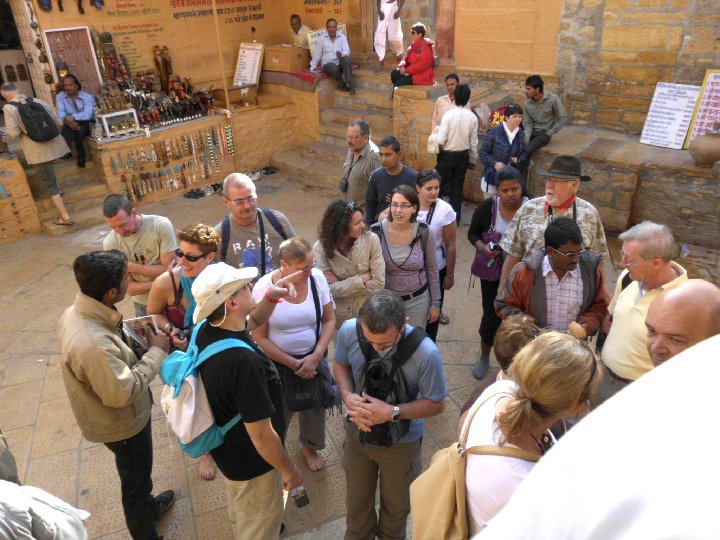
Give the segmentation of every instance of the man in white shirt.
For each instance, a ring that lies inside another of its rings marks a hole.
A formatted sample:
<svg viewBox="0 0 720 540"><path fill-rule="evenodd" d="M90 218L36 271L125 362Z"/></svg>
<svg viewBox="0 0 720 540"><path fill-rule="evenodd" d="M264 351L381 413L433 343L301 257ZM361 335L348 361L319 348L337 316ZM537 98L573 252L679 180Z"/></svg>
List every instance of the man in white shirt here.
<svg viewBox="0 0 720 540"><path fill-rule="evenodd" d="M448 94L438 98L435 104L431 120L433 129L439 126L445 113L451 110L455 105L455 91L458 85L460 84L458 75L454 73L450 73L445 78L445 83L448 93ZM470 111L469 103L464 106Z"/></svg>
<svg viewBox="0 0 720 540"><path fill-rule="evenodd" d="M308 34L312 30L306 25L302 24L300 16L296 14L291 14L290 21L291 31L290 35L293 46L309 49Z"/></svg>
<svg viewBox="0 0 720 540"><path fill-rule="evenodd" d="M310 65L310 70L317 70L321 68L323 72L334 77L340 84L340 89L354 95L355 90L352 84L352 66L350 60L350 50L347 38L343 33L337 31L337 21L333 18L326 20L326 30L316 42Z"/></svg>
<svg viewBox="0 0 720 540"><path fill-rule="evenodd" d="M460 223L461 215L463 186L467 170L474 168L478 158L478 138L477 134L478 120L474 113L465 108L470 99L471 91L468 85L462 84L455 89L455 106L449 111L443 115L437 135L437 140L441 147L438 157L436 167L442 178L440 197L449 197L449 201L457 216L457 223Z"/></svg>

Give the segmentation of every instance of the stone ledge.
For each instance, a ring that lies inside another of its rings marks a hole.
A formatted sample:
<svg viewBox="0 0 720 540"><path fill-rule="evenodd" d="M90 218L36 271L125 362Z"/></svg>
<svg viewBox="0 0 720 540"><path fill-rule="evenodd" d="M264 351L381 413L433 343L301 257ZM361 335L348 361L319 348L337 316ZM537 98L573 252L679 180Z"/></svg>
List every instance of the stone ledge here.
<svg viewBox="0 0 720 540"><path fill-rule="evenodd" d="M459 66L456 70L456 73L461 76L484 78L501 78L526 81L527 77L537 73L533 72L497 71L479 69ZM541 73L543 80L546 84L551 83L560 84L560 76L553 74L543 74Z"/></svg>

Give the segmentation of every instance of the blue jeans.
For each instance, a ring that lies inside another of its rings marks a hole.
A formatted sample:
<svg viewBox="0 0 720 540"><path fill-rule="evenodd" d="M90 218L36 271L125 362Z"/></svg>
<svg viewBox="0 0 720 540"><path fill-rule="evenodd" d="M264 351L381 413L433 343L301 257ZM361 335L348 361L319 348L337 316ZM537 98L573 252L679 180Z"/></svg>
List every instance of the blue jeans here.
<svg viewBox="0 0 720 540"><path fill-rule="evenodd" d="M115 456L116 466L121 482L122 503L126 524L133 540L155 540L159 538L155 529L155 523L158 517L155 499L152 495L153 484L151 478L153 454L151 431L151 421L136 435L127 439L104 444Z"/></svg>

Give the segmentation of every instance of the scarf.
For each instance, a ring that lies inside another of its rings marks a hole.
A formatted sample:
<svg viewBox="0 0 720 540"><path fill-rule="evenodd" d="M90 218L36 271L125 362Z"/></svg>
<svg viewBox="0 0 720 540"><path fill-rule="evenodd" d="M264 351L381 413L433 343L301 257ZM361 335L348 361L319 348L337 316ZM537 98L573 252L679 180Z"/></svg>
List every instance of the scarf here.
<svg viewBox="0 0 720 540"><path fill-rule="evenodd" d="M191 328L193 321L193 316L196 306L196 302L192 293L192 286L197 276L192 278L188 278L183 275L182 266L179 273L181 285L185 294L188 299L188 306L185 313L184 324L184 328ZM212 260L210 264L215 264L216 261Z"/></svg>
<svg viewBox="0 0 720 540"><path fill-rule="evenodd" d="M511 145L512 145L513 141L519 130L519 127L517 127L513 130L511 131L508 126L506 121L505 123L505 120L502 124L505 132Z"/></svg>
<svg viewBox="0 0 720 540"><path fill-rule="evenodd" d="M568 200L561 204L552 208L556 210L566 210L572 206L576 199L576 194L573 194ZM546 199L545 206L545 217L547 217L548 213L551 209L550 205Z"/></svg>

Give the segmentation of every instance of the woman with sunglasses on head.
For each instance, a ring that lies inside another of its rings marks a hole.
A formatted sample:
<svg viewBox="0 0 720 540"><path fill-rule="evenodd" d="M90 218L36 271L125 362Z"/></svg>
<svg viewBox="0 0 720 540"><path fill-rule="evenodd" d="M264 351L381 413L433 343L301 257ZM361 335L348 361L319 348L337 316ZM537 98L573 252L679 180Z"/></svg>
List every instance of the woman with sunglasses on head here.
<svg viewBox="0 0 720 540"><path fill-rule="evenodd" d="M456 237L457 231L456 214L451 205L439 198L440 184L440 175L436 169L426 169L418 173L416 183L420 204L417 220L426 223L438 242L436 253L436 261L439 272L440 294L440 306L441 314L436 322L427 324L426 331L433 341L436 341L439 324L449 324L449 318L442 313L442 307L446 290L450 290L454 284L454 276L456 260Z"/></svg>
<svg viewBox="0 0 720 540"><path fill-rule="evenodd" d="M299 379L309 380L319 378L316 382L320 393L317 397L321 402L299 411L299 436L308 467L311 471L319 471L326 465L320 452L325 446L325 409L340 404L340 398L331 376L327 359L327 350L335 328L335 310L327 279L315 265L312 247L304 238L291 237L280 244L278 255L280 268L260 278L253 289L252 296L257 301L262 299L271 285L288 275L300 272L291 282L294 286L296 294L278 304L269 320L253 330L253 337L264 352L275 362L283 382L286 426L290 424L293 414L294 389L304 384Z"/></svg>
<svg viewBox="0 0 720 540"><path fill-rule="evenodd" d="M504 167L497 174L497 193L491 198L485 200L475 209L468 232L468 239L477 251L483 253L488 261L493 261L498 270L496 280L480 278L483 310L479 332L481 339L481 354L473 369L473 376L478 380L483 378L489 366L490 354L496 332L501 322L495 311L494 301L499 287L499 277L505 254L499 247L499 242L519 208L528 199L522 195L521 172L513 167ZM497 232L495 243L486 243L488 232Z"/></svg>
<svg viewBox="0 0 720 540"><path fill-rule="evenodd" d="M392 190L389 217L372 226L372 231L379 235L385 266L385 288L398 294L404 302L408 321L414 327L424 328L428 322L435 323L440 315L441 295L439 277L436 260L437 240L425 223L418 223L417 217L421 205L416 189L406 185L401 185Z"/></svg>
<svg viewBox="0 0 720 540"><path fill-rule="evenodd" d="M151 287L148 298L147 313L155 316L157 327L165 332L170 338L172 348L183 350L187 349L189 332L192 328L192 318L196 305L192 292L192 285L199 274L209 265L214 263L221 236L211 227L203 224L194 224L176 232L180 247L175 252L178 262L177 266L156 278ZM200 458L199 468L200 476L206 480L214 480L216 472L215 464L209 453Z"/></svg>
<svg viewBox="0 0 720 540"><path fill-rule="evenodd" d="M403 85L432 85L435 83L433 41L425 37L427 30L423 23L417 22L411 29L411 42L402 61L398 65L398 67L391 72L391 81L396 88Z"/></svg>
<svg viewBox="0 0 720 540"><path fill-rule="evenodd" d="M337 200L328 205L318 228L318 240L312 249L318 269L323 272L329 284L331 294L335 302L336 328L340 327L346 320L357 317L358 311L367 296L374 291L383 288L385 283L385 265L378 237L365 229L362 209L353 201Z"/></svg>
<svg viewBox="0 0 720 540"><path fill-rule="evenodd" d="M576 416L587 407L587 403L596 392L602 378L599 362L590 346L570 335L558 332L547 332L531 341L517 353L509 369L509 379L496 382L487 388L472 406L463 425L463 432L468 434L463 446L467 449L476 446L490 446L501 452L501 456L468 453L465 478L470 537L474 535L505 506L515 490L532 469L535 463L554 443L555 439L549 428L564 418Z"/></svg>

